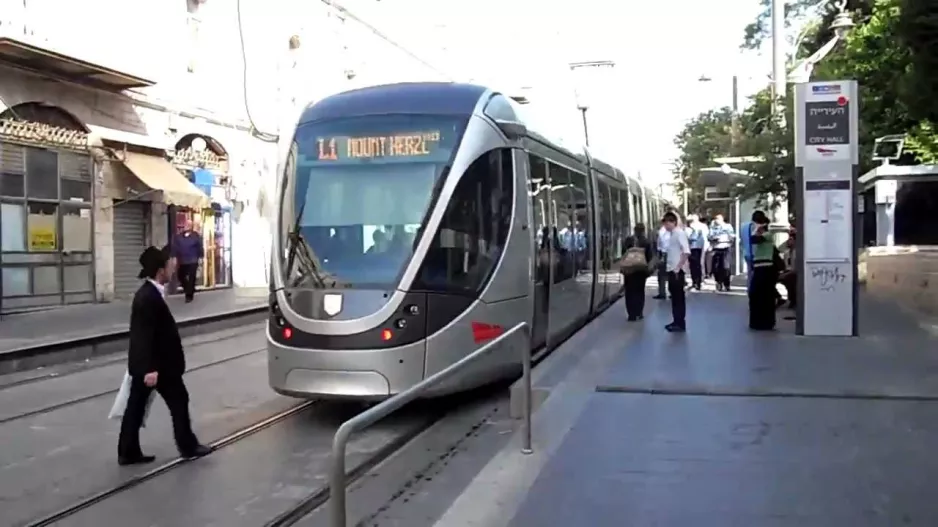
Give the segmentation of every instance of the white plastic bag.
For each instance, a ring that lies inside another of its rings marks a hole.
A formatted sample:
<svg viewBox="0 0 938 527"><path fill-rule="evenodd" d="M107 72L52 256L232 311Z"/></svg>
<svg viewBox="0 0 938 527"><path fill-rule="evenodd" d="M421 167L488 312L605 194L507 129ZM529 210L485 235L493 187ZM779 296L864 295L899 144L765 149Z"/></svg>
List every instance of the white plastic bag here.
<svg viewBox="0 0 938 527"><path fill-rule="evenodd" d="M129 373L125 373L125 375L109 414L107 418L117 420L122 419L128 402L131 388L132 379ZM155 391L151 391L146 405L142 427L146 427L146 423L155 395Z"/></svg>

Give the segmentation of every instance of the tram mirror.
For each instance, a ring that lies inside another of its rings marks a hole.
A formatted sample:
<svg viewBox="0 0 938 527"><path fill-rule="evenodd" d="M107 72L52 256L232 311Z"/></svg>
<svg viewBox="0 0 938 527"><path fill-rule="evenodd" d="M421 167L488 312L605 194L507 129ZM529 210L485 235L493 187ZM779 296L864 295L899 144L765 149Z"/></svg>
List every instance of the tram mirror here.
<svg viewBox="0 0 938 527"><path fill-rule="evenodd" d="M527 129L525 125L519 122L498 120L497 119L496 123L500 130L510 139L518 139L527 135Z"/></svg>

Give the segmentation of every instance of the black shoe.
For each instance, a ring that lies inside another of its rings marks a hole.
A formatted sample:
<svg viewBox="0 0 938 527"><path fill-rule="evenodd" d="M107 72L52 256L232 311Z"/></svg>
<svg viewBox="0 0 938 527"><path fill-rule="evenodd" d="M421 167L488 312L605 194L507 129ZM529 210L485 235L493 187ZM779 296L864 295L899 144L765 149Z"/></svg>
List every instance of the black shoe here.
<svg viewBox="0 0 938 527"><path fill-rule="evenodd" d="M680 325L675 323L671 323L666 326L665 327L666 330L670 332L684 332L686 331L686 327L684 325Z"/></svg>
<svg viewBox="0 0 938 527"><path fill-rule="evenodd" d="M185 299L185 303L189 303L193 302L193 298L191 297L186 297Z"/></svg>
<svg viewBox="0 0 938 527"><path fill-rule="evenodd" d="M656 299L660 299L659 300L663 299L667 299L667 296L665 295L657 295L652 298Z"/></svg>
<svg viewBox="0 0 938 527"><path fill-rule="evenodd" d="M638 315L636 318L639 320L643 320L644 318L644 316L642 315Z"/></svg>
<svg viewBox="0 0 938 527"><path fill-rule="evenodd" d="M126 466L142 464L146 464L155 461L156 457L152 455L147 455L141 454L138 456L127 456L129 457L119 456L118 459L118 464L121 466Z"/></svg>
<svg viewBox="0 0 938 527"><path fill-rule="evenodd" d="M626 321L633 322L639 319L638 318L638 317L633 316L629 316Z"/></svg>
<svg viewBox="0 0 938 527"><path fill-rule="evenodd" d="M213 452L214 448L204 445L197 445L191 452L180 453L182 458L189 460L200 458L205 456Z"/></svg>

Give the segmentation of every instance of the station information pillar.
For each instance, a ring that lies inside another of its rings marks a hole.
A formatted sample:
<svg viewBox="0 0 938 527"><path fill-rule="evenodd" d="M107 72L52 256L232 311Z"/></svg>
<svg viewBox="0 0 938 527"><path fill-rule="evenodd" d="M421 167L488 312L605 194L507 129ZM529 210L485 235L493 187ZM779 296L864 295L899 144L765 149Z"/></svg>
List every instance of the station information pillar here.
<svg viewBox="0 0 938 527"><path fill-rule="evenodd" d="M798 278L797 334L808 336L858 336L857 298L858 292L857 262L859 245L856 182L858 175L858 87L856 81L829 81L797 84L795 94L796 230L796 254Z"/></svg>

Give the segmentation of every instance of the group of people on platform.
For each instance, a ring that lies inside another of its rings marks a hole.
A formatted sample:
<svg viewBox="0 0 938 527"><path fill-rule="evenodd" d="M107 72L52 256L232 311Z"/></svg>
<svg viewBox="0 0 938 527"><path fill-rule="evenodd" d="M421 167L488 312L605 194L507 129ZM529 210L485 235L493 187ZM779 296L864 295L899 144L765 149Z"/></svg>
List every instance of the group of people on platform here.
<svg viewBox="0 0 938 527"><path fill-rule="evenodd" d="M734 228L718 213L709 224L696 215L688 215L686 223L682 222L677 212L672 210L663 215L660 229L652 240L645 225L640 223L635 226L633 234L626 239L620 268L623 278L626 309L629 322L643 319L646 282L651 275L657 274L658 293L655 299L671 299L672 321L665 329L670 332L686 332L686 291L688 287L686 276L690 275L690 288L701 290L705 276L715 278L717 291L731 291L731 276L730 265L737 238ZM797 300L797 263L795 259L795 229L788 230L789 238L784 246L785 258L776 243L776 233L769 229L769 217L762 211L756 211L749 222L741 226L739 240L747 269L747 292L749 299L749 328L758 331L774 331L776 324L776 310L786 303L776 287L779 283L786 289L789 307L795 308Z"/></svg>

